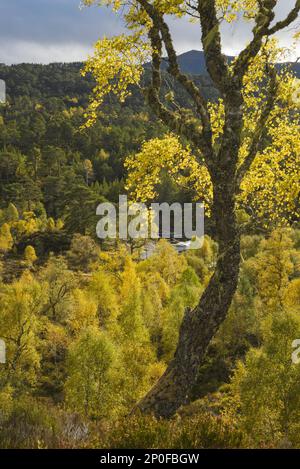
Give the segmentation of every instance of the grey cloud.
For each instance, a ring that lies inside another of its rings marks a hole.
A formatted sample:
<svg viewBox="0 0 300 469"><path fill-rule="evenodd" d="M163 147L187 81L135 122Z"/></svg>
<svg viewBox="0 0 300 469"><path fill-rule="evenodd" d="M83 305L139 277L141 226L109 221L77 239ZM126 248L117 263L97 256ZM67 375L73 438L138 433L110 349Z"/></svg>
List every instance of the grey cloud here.
<svg viewBox="0 0 300 469"><path fill-rule="evenodd" d="M45 63L53 61L71 61L84 59L92 50L93 43L101 36L118 34L123 30L122 21L106 8L100 8L95 7L79 9L80 0L1 0L0 7L0 62L10 63L27 62L34 62ZM171 20L171 28L174 34L176 48L180 53L192 49L201 49L199 26L191 24L187 21L177 20ZM251 36L251 27L243 22L238 24L228 25L222 27L224 52L228 54L236 54L247 42ZM294 4L295 0L278 0L277 15L278 19L282 19ZM292 39L290 33L286 32L280 35L283 45L288 45Z"/></svg>

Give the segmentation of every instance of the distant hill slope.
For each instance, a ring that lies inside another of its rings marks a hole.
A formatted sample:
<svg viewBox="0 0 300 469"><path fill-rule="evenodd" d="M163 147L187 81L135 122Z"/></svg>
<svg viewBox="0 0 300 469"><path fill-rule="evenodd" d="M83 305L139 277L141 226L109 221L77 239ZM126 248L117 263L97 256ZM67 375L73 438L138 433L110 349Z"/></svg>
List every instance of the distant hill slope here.
<svg viewBox="0 0 300 469"><path fill-rule="evenodd" d="M204 55L203 51L192 50L182 54L178 56L178 60L181 70L185 73L192 75L202 75L207 74L207 72ZM290 64L298 77L300 78L300 63L294 63ZM228 55L228 62L232 61L234 57ZM166 61L162 68L166 69L167 67ZM278 68L282 66L282 64L278 64Z"/></svg>
<svg viewBox="0 0 300 469"><path fill-rule="evenodd" d="M46 65L32 64L27 63L9 66L0 63L0 79L5 80L7 87L7 93L9 97L14 98L21 96L27 96L32 98L67 97L77 97L81 105L85 106L94 83L92 78L88 76L84 78L80 75L80 70L84 64L78 62L76 63L54 63ZM204 89L204 93L207 98L212 98L215 94L212 83L208 75L203 52L194 50L178 55L178 60L181 70L185 73L192 75L196 77L196 83ZM298 77L300 78L300 63L291 64ZM166 59L163 63L162 69L166 70L168 65ZM227 57L230 62L234 57ZM149 69L149 63L144 67ZM278 63L278 67L283 66Z"/></svg>

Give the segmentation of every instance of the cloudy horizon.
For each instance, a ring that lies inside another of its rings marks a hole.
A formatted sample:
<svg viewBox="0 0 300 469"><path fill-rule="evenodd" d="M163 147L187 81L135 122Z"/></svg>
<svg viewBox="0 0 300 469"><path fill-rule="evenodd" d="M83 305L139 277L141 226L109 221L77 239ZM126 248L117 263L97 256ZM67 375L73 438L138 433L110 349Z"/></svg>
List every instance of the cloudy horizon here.
<svg viewBox="0 0 300 469"><path fill-rule="evenodd" d="M96 7L80 8L80 0L1 0L0 9L0 63L12 64L19 63L42 63L83 61L93 50L93 45L99 37L119 34L124 31L121 18L117 16L108 9ZM201 46L199 38L200 34L199 26L180 20L173 20L170 25L173 33L175 46L179 54L193 49L200 50ZM241 22L223 27L223 41L224 53L231 55L237 54L250 38L251 31L249 25ZM277 7L277 18L282 19L293 6L296 0L279 0ZM292 31L288 30L280 35L281 44L288 47L291 42ZM300 48L295 57L300 55Z"/></svg>

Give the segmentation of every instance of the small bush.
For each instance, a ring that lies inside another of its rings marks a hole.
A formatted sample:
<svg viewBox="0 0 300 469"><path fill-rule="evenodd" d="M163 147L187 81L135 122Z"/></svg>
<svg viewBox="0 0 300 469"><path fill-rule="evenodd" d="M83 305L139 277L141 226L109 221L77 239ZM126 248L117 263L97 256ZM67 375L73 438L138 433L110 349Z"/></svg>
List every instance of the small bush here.
<svg viewBox="0 0 300 469"><path fill-rule="evenodd" d="M151 416L133 416L119 421L104 431L99 432L101 436L89 442L90 447L114 448L127 449L154 449L158 448L165 449L172 449L237 448L242 447L242 435L229 420L222 417L217 417L207 413L191 417L177 417L170 421L162 419L158 420Z"/></svg>
<svg viewBox="0 0 300 469"><path fill-rule="evenodd" d="M5 419L1 419L0 426L0 448L11 449L26 449L31 448L35 449L58 448L75 448L83 445L88 433L88 427L82 419L76 414L67 414L60 410L55 409L48 401L38 401L26 396L16 400L10 412Z"/></svg>

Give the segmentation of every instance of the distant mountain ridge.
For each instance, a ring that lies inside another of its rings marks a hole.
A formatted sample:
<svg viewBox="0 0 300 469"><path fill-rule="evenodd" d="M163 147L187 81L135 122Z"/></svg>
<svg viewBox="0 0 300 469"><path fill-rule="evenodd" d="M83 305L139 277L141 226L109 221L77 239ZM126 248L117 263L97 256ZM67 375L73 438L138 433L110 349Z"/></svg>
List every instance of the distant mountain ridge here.
<svg viewBox="0 0 300 469"><path fill-rule="evenodd" d="M203 51L192 50L185 53L178 55L178 61L180 68L184 73L192 75L202 75L207 74L207 70ZM294 63L278 64L279 68L285 65L289 64L300 79L300 63ZM167 61L164 61L162 68L167 70ZM228 56L228 61L231 61L235 58L232 56Z"/></svg>
<svg viewBox="0 0 300 469"><path fill-rule="evenodd" d="M38 99L46 99L54 97L60 97L64 99L67 97L77 97L79 105L87 106L89 96L95 84L92 76L81 77L80 71L83 66L82 62L59 63L58 62L45 65L39 64L31 64L27 63L12 65L0 64L0 78L6 82L7 97L14 99L21 96ZM196 84L202 88L205 98L211 100L216 99L218 95L207 72L204 53L200 51L192 50L178 56L178 60L181 70L185 73L193 76ZM129 100L132 105L133 100L136 105L142 105L142 101L139 93L134 93L133 99ZM300 63L293 63L291 68L295 71L297 77L300 78ZM181 95L184 102L187 98L180 86L174 84ZM161 66L165 71L169 65L166 58ZM145 69L149 71L149 63L145 65ZM234 58L229 56L228 60L229 62ZM278 64L279 68L284 64Z"/></svg>

